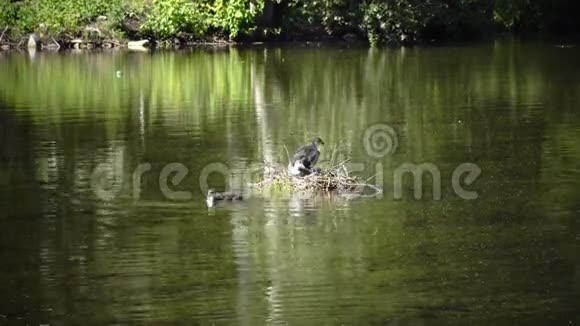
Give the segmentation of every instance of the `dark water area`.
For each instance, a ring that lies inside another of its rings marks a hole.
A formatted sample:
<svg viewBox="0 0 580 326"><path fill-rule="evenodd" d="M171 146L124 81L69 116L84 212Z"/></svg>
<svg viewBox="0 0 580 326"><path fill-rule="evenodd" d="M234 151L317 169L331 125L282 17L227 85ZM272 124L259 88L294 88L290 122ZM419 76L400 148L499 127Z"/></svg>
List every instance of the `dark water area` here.
<svg viewBox="0 0 580 326"><path fill-rule="evenodd" d="M134 53L125 52L39 53L0 53L0 325L186 324L299 325L344 324L430 325L434 324L567 325L580 323L580 164L580 47L563 47L537 42L501 41L478 45L396 49L310 47L198 49L180 52ZM265 162L286 164L287 153L318 135L326 142L320 162L321 167L348 158L355 174L380 186L385 192L376 197L300 196L248 193L245 176ZM208 209L204 197L205 180L210 187L237 189L249 194L245 201ZM440 174L440 185L428 174L419 189L407 175L398 188L396 176L400 166L426 164ZM475 180L462 186L477 197L468 199L454 188L454 171L467 162L481 171ZM168 165L188 171L181 182L162 181ZM388 142L367 142L375 127L389 127ZM391 151L379 152L373 146L390 146Z"/></svg>

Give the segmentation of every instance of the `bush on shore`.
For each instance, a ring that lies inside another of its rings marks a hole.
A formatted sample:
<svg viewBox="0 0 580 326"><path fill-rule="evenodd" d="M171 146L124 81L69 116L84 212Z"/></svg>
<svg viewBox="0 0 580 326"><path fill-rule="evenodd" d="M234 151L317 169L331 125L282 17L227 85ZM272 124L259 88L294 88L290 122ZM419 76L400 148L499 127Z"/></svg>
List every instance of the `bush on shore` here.
<svg viewBox="0 0 580 326"><path fill-rule="evenodd" d="M258 1L253 4L245 0L218 0L211 2L184 0L153 0L148 12L145 16L144 33L159 38L167 38L181 34L189 34L200 39L210 34L221 36L231 39L235 39L241 34L250 34L254 29L256 16L260 13L263 2Z"/></svg>

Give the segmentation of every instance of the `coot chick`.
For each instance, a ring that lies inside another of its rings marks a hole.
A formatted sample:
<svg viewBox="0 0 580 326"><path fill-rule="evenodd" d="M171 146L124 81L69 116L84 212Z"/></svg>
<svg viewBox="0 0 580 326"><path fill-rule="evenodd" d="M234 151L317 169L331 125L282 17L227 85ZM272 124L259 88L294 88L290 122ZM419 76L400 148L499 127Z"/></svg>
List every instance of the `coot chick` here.
<svg viewBox="0 0 580 326"><path fill-rule="evenodd" d="M296 176L306 176L315 172L320 170L313 167L317 162L320 156L320 152L319 147L325 144L319 136L313 139L312 143L305 145L298 149L296 153L292 157L289 168L289 174Z"/></svg>
<svg viewBox="0 0 580 326"><path fill-rule="evenodd" d="M221 193L214 190L216 189L209 189L208 192L206 202L209 208L214 206L219 202L226 201L230 201L243 200L243 196L240 194L228 192L225 192Z"/></svg>

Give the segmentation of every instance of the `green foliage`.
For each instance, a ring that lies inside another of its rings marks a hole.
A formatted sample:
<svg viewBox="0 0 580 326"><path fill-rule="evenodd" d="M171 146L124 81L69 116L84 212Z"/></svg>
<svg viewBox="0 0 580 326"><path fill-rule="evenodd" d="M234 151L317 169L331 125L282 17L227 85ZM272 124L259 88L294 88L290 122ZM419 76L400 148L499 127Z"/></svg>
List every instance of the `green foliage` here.
<svg viewBox="0 0 580 326"><path fill-rule="evenodd" d="M459 37L482 34L480 30L488 30L492 22L491 9L493 5L493 1L483 0L372 0L362 2L343 0L324 0L320 1L290 0L287 26L292 31L309 31L317 27L324 28L328 33L341 35L348 32L354 32L361 35L365 35L372 44L386 43L390 44L411 43L424 39L429 39L435 37Z"/></svg>
<svg viewBox="0 0 580 326"><path fill-rule="evenodd" d="M0 5L0 23L12 26L23 32L30 32L40 30L53 34L60 34L66 32L76 34L86 25L94 21L99 15L107 16L110 21L119 21L122 15L122 0L94 0L90 1L80 0L23 0L25 1L7 2L3 1Z"/></svg>
<svg viewBox="0 0 580 326"><path fill-rule="evenodd" d="M330 34L336 31L356 29L361 16L360 12L361 8L360 3L356 1L342 0L326 0L318 1L296 0L291 0L288 5L289 11L287 22L288 26L296 31L302 28L310 29L318 27L322 27Z"/></svg>
<svg viewBox="0 0 580 326"><path fill-rule="evenodd" d="M419 39L421 31L425 28L428 20L431 16L434 5L429 1L423 1L391 0L389 1L377 1L366 4L363 8L363 18L362 29L366 33L371 44L384 43L398 43L413 42Z"/></svg>
<svg viewBox="0 0 580 326"><path fill-rule="evenodd" d="M178 34L179 32L192 33L203 36L209 27L208 18L209 20L209 14L205 5L199 2L184 0L153 0L153 7L143 27L144 31L148 32L157 37L166 38Z"/></svg>
<svg viewBox="0 0 580 326"><path fill-rule="evenodd" d="M150 7L149 2L140 0L123 0L123 12L126 17L131 18L138 18L145 17L148 13Z"/></svg>
<svg viewBox="0 0 580 326"><path fill-rule="evenodd" d="M345 0L21 0L0 0L0 26L10 25L13 31L25 33L39 31L55 35L82 35L87 25L94 25L98 16L107 16L107 22L98 26L100 30L106 30L110 33L129 32L132 37L149 36L162 39L180 36L196 39L218 36L233 39L254 35L257 30L265 31L271 29L291 37L302 35L306 37L326 35L340 37L348 33L354 33L365 37L373 44L389 44L412 43L424 40L448 38L468 39L488 34L496 28L514 30L579 31L580 25L574 13L580 10L580 2L569 0L370 0L363 1ZM269 21L276 21L276 25L260 24L266 15ZM274 7L279 8L274 15L270 10Z"/></svg>
<svg viewBox="0 0 580 326"><path fill-rule="evenodd" d="M16 18L16 9L14 5L11 5L11 3L7 1L0 1L0 22L4 25L11 25L15 22Z"/></svg>
<svg viewBox="0 0 580 326"><path fill-rule="evenodd" d="M157 37L166 38L181 33L192 33L196 38L204 37L210 31L220 34L224 34L231 38L235 38L242 34L250 34L255 28L255 18L261 11L263 7L263 1L259 1L252 3L247 0L217 0L212 3L205 1L177 0L154 0L151 13L148 15L146 24L144 26L145 30Z"/></svg>
<svg viewBox="0 0 580 326"><path fill-rule="evenodd" d="M522 14L523 13L522 9L530 5L530 0L496 0L495 7L493 12L494 16L494 21L508 29L512 30L520 23Z"/></svg>
<svg viewBox="0 0 580 326"><path fill-rule="evenodd" d="M216 0L211 9L213 16L211 20L211 24L214 28L222 31L228 34L230 38L235 38L240 34L250 34L255 28L255 20L257 15L262 12L264 1L257 1L253 4L246 0Z"/></svg>

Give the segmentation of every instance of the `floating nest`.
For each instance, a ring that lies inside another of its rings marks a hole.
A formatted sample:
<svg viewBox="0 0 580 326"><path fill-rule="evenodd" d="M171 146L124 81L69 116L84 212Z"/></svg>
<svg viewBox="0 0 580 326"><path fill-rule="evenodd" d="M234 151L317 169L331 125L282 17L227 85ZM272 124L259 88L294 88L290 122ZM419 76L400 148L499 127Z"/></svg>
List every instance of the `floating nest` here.
<svg viewBox="0 0 580 326"><path fill-rule="evenodd" d="M350 175L345 161L329 168L322 168L312 174L305 176L294 176L289 174L287 168L278 166L267 166L262 180L252 185L259 191L267 191L276 190L292 192L333 192L357 194L361 194L369 189L376 194L383 192L378 188L355 176Z"/></svg>

